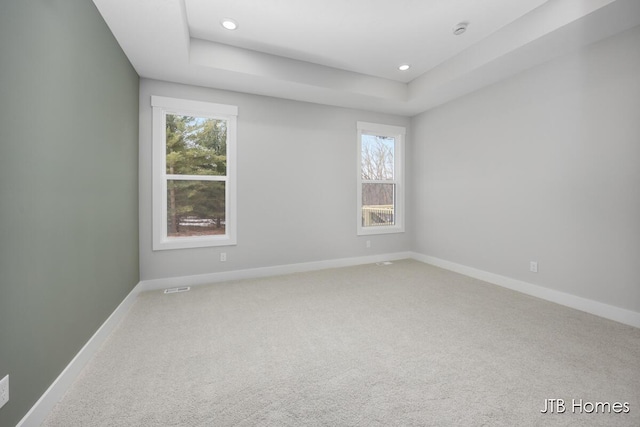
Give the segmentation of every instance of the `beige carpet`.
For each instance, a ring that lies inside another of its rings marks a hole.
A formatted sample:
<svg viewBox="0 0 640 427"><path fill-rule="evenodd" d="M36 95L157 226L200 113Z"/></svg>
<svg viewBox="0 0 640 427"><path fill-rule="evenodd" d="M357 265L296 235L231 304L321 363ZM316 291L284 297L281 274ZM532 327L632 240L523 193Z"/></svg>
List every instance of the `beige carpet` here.
<svg viewBox="0 0 640 427"><path fill-rule="evenodd" d="M141 294L133 308L43 425L48 426L524 426L587 425L640 426L640 330L527 296L415 261L400 261L388 266L369 265L197 287L186 293L166 295L160 291ZM629 403L629 413L585 413L571 407L572 399L582 400L585 410L593 409L587 402ZM565 399L567 411L562 414L541 414L546 399Z"/></svg>

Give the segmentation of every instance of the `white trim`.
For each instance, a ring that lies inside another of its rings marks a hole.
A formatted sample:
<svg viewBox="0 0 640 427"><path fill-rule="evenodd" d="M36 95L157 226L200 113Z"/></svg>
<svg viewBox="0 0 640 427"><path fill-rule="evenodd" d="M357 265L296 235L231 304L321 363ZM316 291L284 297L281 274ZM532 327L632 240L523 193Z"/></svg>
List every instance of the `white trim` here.
<svg viewBox="0 0 640 427"><path fill-rule="evenodd" d="M223 281L274 276L302 272L367 264L411 258L412 252L398 252L398 253L375 255L371 256L337 259L313 262L240 270L208 274L148 280L139 282L108 318L94 334L16 426L17 427L35 427L41 425L54 407L59 402L76 379L86 364L97 352L100 347L128 312L135 301L139 293L146 291L161 290L171 287L193 286L202 285Z"/></svg>
<svg viewBox="0 0 640 427"><path fill-rule="evenodd" d="M93 357L107 338L115 329L128 312L135 300L141 288L139 282L87 342L27 413L17 425L16 427L33 427L41 425L54 407L59 402L76 379L84 367Z"/></svg>
<svg viewBox="0 0 640 427"><path fill-rule="evenodd" d="M387 136L392 137L398 135L404 136L406 133L406 129L405 127L374 123L369 122L357 121L357 129L363 133L370 133L382 136Z"/></svg>
<svg viewBox="0 0 640 427"><path fill-rule="evenodd" d="M152 114L152 251L175 249L237 245L237 224L236 207L237 199L236 184L237 122L238 106L157 96L151 96ZM166 114L187 115L225 120L227 124L227 174L223 176L195 175L180 175L166 174ZM167 236L167 183L169 179L180 180L193 180L225 183L225 235L171 238Z"/></svg>
<svg viewBox="0 0 640 427"><path fill-rule="evenodd" d="M410 251L361 257L347 258L249 269L207 274L147 280L139 282L83 347L18 424L17 427L38 427L46 418L55 405L60 401L86 364L96 353L99 348L128 312L140 292L162 290L171 287L194 286L232 280L266 277L295 273L368 264L405 259L412 259L439 267L507 288L628 325L640 328L640 313L628 310L510 278L415 252Z"/></svg>
<svg viewBox="0 0 640 427"><path fill-rule="evenodd" d="M357 154L356 158L357 184L356 213L356 232L359 236L397 233L401 233L405 232L405 143L406 128L404 127L374 123L357 121ZM394 180L362 180L362 135L369 135L389 137L394 138ZM395 225L368 227L362 226L362 187L363 183L376 183L391 184L395 185L394 202L395 207L394 216Z"/></svg>
<svg viewBox="0 0 640 427"><path fill-rule="evenodd" d="M144 280L140 282L140 291L160 290L171 287L194 286L204 285L219 282L235 280L266 277L334 268L346 267L367 264L372 264L384 261L391 261L412 258L412 252L399 252L395 253L359 257L336 259L303 263L291 264L214 273L166 278Z"/></svg>
<svg viewBox="0 0 640 427"><path fill-rule="evenodd" d="M635 327L640 328L640 313L570 294L500 275L481 270L434 257L412 252L411 257L416 260L468 276L529 295L611 320Z"/></svg>
<svg viewBox="0 0 640 427"><path fill-rule="evenodd" d="M190 100L158 96L151 96L151 107L160 107L165 110L182 111L200 113L205 113L214 110L219 114L226 115L238 115L238 106Z"/></svg>

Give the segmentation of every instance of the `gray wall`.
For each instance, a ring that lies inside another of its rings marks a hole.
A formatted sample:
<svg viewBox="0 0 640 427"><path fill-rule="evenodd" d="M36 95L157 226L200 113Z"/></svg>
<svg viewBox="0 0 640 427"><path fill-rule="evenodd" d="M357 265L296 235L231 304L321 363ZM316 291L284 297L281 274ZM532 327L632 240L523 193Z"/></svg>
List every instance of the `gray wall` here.
<svg viewBox="0 0 640 427"><path fill-rule="evenodd" d="M640 311L640 72L640 28L637 27L572 55L555 60L412 119L415 215L413 247L417 252L635 311ZM539 274L529 273L530 260L539 261Z"/></svg>
<svg viewBox="0 0 640 427"><path fill-rule="evenodd" d="M356 232L356 124L357 120L404 126L408 126L409 118L195 87L142 79L140 99L140 248L142 279L162 278L369 255L409 250L409 233L379 236L357 237ZM239 106L238 125L238 245L231 247L151 251L151 94L235 105ZM218 253L225 251L229 260L221 264ZM365 248L365 240L371 240L372 248Z"/></svg>
<svg viewBox="0 0 640 427"><path fill-rule="evenodd" d="M0 426L12 426L19 421L138 281L137 141L138 131L138 77L92 3L84 0L33 0L29 1L1 1L0 6L0 377L10 374L10 402L0 410Z"/></svg>

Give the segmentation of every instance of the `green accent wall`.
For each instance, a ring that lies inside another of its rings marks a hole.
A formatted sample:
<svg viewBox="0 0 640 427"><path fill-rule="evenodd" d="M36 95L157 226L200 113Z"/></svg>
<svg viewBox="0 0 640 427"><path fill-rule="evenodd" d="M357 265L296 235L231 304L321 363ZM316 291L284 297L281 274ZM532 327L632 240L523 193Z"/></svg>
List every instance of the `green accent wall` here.
<svg viewBox="0 0 640 427"><path fill-rule="evenodd" d="M0 378L10 374L10 401L0 409L0 426L14 426L40 397L92 335L139 281L138 238L138 113L139 78L92 2L87 0L3 0L0 4Z"/></svg>

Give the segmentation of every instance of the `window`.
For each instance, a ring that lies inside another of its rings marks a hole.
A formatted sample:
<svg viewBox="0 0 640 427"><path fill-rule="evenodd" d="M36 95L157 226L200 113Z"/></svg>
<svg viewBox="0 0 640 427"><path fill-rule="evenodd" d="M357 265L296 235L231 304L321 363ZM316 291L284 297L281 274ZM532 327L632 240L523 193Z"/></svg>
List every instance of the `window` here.
<svg viewBox="0 0 640 427"><path fill-rule="evenodd" d="M153 250L232 245L236 244L236 193L235 189L236 157L236 129L237 107L226 105L153 96L151 100L153 111Z"/></svg>
<svg viewBox="0 0 640 427"><path fill-rule="evenodd" d="M401 127L362 122L357 122L358 136L357 221L357 235L365 235L404 232L404 144L405 128Z"/></svg>

